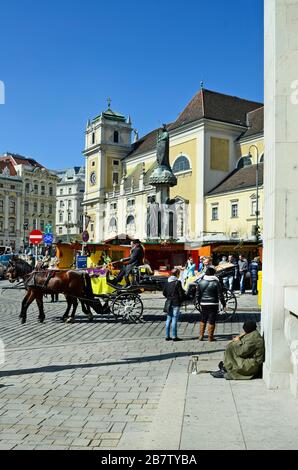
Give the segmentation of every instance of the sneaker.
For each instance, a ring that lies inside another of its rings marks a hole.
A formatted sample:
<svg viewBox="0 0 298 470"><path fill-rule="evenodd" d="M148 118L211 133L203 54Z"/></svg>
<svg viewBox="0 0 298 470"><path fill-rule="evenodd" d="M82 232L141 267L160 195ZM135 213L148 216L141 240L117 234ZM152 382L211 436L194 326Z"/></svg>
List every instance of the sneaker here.
<svg viewBox="0 0 298 470"><path fill-rule="evenodd" d="M172 339L174 340L172 341L182 341L182 339L177 337Z"/></svg>
<svg viewBox="0 0 298 470"><path fill-rule="evenodd" d="M215 378L225 378L224 375L225 374L223 370L217 370L219 371L211 372L209 373Z"/></svg>
<svg viewBox="0 0 298 470"><path fill-rule="evenodd" d="M166 337L165 340L167 341L171 341L173 339L170 337Z"/></svg>

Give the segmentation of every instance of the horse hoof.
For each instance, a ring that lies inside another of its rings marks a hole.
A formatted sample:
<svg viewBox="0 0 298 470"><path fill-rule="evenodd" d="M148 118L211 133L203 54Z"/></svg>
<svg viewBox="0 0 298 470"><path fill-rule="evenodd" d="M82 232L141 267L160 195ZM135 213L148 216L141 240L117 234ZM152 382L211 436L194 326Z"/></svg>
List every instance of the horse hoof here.
<svg viewBox="0 0 298 470"><path fill-rule="evenodd" d="M26 318L21 318L21 324L25 324L26 322Z"/></svg>
<svg viewBox="0 0 298 470"><path fill-rule="evenodd" d="M74 319L72 318L67 318L65 323L74 323Z"/></svg>
<svg viewBox="0 0 298 470"><path fill-rule="evenodd" d="M38 318L39 323L43 323L45 319L45 317L40 317L42 318Z"/></svg>
<svg viewBox="0 0 298 470"><path fill-rule="evenodd" d="M67 321L67 317L62 316L64 317L61 318L62 322L66 323L65 322Z"/></svg>
<svg viewBox="0 0 298 470"><path fill-rule="evenodd" d="M89 322L93 322L93 315L92 317L88 317L88 320Z"/></svg>

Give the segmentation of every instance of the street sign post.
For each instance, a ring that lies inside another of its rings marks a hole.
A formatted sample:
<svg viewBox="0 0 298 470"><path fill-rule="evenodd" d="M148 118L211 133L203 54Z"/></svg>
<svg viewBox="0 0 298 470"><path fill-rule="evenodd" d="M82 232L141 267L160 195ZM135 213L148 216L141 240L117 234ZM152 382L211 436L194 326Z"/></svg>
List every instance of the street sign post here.
<svg viewBox="0 0 298 470"><path fill-rule="evenodd" d="M83 255L77 255L76 260L76 265L77 269L86 269L87 267L87 256Z"/></svg>
<svg viewBox="0 0 298 470"><path fill-rule="evenodd" d="M52 233L44 233L43 235L43 239L45 244L50 245L52 244L54 237Z"/></svg>
<svg viewBox="0 0 298 470"><path fill-rule="evenodd" d="M30 232L29 237L29 242L35 245L35 266L37 263L37 245L41 243L43 239L43 235L41 231L37 230L34 230Z"/></svg>
<svg viewBox="0 0 298 470"><path fill-rule="evenodd" d="M84 230L82 234L82 242L83 240L82 246L82 250L81 254L83 255L84 253L84 249L85 243L87 243L89 239L89 234L87 230Z"/></svg>
<svg viewBox="0 0 298 470"><path fill-rule="evenodd" d="M30 232L29 237L29 242L35 245L37 245L41 243L43 239L43 235L41 231L37 230L34 230Z"/></svg>
<svg viewBox="0 0 298 470"><path fill-rule="evenodd" d="M88 231L85 230L82 234L82 238L83 242L88 242L89 238L89 234Z"/></svg>

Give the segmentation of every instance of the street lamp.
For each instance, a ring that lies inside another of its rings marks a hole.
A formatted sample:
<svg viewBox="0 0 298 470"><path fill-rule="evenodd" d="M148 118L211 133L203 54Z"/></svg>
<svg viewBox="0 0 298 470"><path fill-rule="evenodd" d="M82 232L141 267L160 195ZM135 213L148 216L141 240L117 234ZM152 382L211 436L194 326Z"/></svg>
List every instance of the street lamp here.
<svg viewBox="0 0 298 470"><path fill-rule="evenodd" d="M255 230L256 240L257 246L259 243L259 197L258 193L259 185L259 151L257 146L253 144L249 147L249 151L248 155L252 160L252 155L250 151L253 147L256 151L257 156L256 171L256 213L255 211L256 217L256 223Z"/></svg>

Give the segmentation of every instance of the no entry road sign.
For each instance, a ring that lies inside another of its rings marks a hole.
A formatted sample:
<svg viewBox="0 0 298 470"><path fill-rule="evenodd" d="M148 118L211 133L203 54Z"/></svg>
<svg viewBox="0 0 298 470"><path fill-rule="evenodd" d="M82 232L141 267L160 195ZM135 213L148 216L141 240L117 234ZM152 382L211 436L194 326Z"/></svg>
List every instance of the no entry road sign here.
<svg viewBox="0 0 298 470"><path fill-rule="evenodd" d="M43 239L43 235L41 231L37 230L34 230L30 232L29 237L29 242L33 244L37 245L41 243Z"/></svg>

